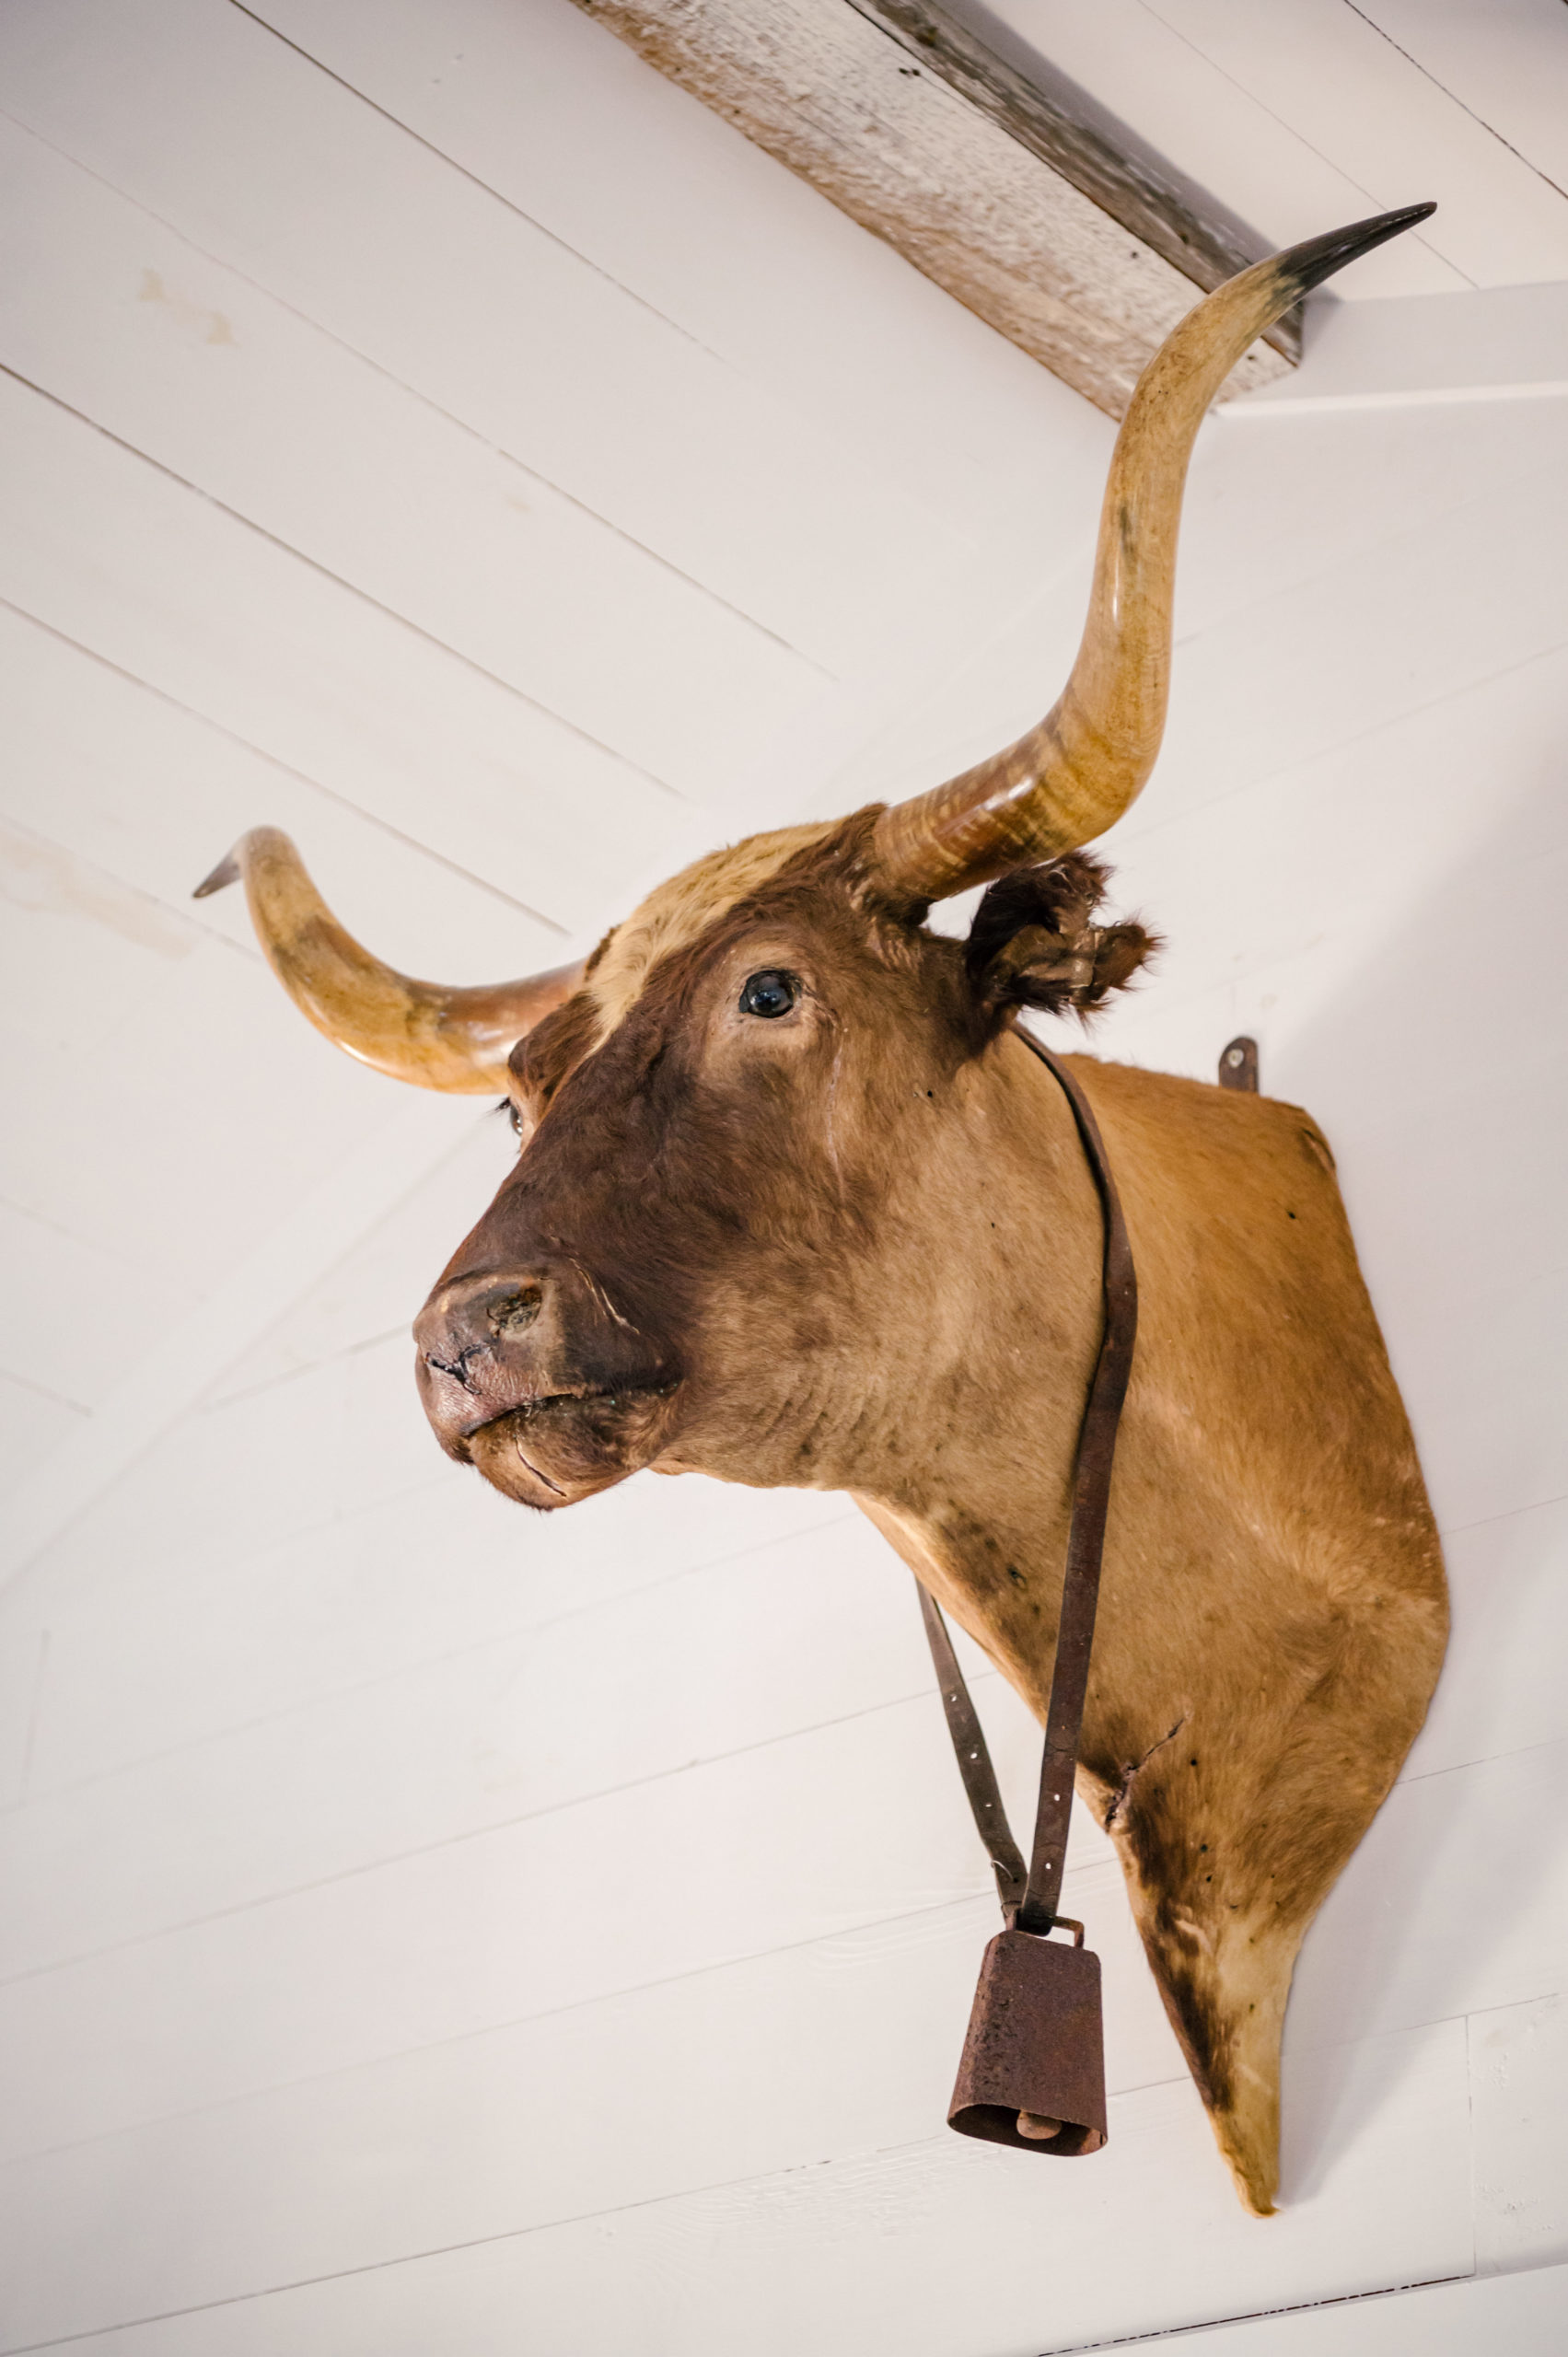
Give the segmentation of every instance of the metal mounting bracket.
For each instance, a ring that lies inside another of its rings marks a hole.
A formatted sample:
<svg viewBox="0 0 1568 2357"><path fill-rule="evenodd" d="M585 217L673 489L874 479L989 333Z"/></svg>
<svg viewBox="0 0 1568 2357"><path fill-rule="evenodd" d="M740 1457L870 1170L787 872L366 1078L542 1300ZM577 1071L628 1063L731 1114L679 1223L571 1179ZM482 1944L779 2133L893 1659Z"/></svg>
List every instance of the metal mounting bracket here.
<svg viewBox="0 0 1568 2357"><path fill-rule="evenodd" d="M1249 1036L1241 1035L1233 1039L1223 1051L1220 1057L1217 1074L1219 1086L1229 1090L1254 1093L1259 1092L1259 1054L1257 1041Z"/></svg>

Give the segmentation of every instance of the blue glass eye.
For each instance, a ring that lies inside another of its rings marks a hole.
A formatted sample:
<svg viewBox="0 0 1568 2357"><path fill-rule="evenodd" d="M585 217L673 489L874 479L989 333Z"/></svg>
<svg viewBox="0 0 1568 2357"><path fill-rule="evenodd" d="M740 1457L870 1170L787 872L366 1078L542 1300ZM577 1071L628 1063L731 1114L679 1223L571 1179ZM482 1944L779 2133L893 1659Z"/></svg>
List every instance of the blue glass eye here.
<svg viewBox="0 0 1568 2357"><path fill-rule="evenodd" d="M799 986L794 976L778 970L764 970L749 976L742 988L738 1004L741 1012L766 1019L774 1019L791 1011L798 999Z"/></svg>

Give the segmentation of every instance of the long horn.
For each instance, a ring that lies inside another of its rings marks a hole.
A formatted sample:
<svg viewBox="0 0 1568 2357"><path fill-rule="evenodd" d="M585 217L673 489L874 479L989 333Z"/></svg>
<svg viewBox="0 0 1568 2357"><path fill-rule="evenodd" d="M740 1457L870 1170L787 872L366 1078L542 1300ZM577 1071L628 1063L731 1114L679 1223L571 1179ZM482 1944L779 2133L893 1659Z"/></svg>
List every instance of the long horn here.
<svg viewBox="0 0 1568 2357"><path fill-rule="evenodd" d="M1161 742L1167 699L1175 563L1184 481L1198 426L1224 380L1255 338L1307 293L1348 263L1434 212L1424 203L1355 224L1294 247L1239 273L1202 301L1169 336L1140 377L1117 438L1103 505L1088 618L1070 680L1045 720L1012 746L944 784L882 813L872 853L885 880L918 899L938 900L1029 863L1059 855L1101 834L1132 803L1151 772Z"/></svg>
<svg viewBox="0 0 1568 2357"><path fill-rule="evenodd" d="M271 965L296 1005L329 1039L362 1062L395 1078L442 1092L481 1094L505 1090L508 1055L520 1038L575 991L584 970L579 964L492 986L448 988L404 976L368 953L341 924L321 900L288 835L264 826L250 830L196 889L193 897L203 898L243 877L254 928Z"/></svg>

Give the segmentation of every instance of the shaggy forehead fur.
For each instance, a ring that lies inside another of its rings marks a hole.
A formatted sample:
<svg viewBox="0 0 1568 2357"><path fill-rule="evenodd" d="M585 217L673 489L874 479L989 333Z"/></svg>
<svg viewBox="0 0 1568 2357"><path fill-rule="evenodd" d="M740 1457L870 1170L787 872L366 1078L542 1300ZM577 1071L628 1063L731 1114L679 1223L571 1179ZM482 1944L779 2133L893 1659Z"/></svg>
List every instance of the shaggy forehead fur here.
<svg viewBox="0 0 1568 2357"><path fill-rule="evenodd" d="M640 995L652 968L668 955L696 941L729 909L767 882L799 854L843 831L846 822L838 819L761 833L703 857L652 890L629 918L612 930L591 957L578 997L591 1005L597 1021L597 1045L613 1031Z"/></svg>

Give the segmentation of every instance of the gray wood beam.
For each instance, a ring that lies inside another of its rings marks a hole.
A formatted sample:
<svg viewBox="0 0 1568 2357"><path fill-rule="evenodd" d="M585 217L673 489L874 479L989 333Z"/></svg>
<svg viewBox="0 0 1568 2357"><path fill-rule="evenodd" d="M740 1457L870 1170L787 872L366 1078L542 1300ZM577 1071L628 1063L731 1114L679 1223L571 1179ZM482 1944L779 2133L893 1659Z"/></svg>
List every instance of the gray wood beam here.
<svg viewBox="0 0 1568 2357"><path fill-rule="evenodd" d="M1195 297L1266 250L1244 227L1117 128L1068 82L1021 74L933 0L577 0L578 6L900 252L961 303L1109 413L1120 418L1143 366ZM1299 325L1292 320L1238 364L1221 397L1253 390L1285 374L1299 353Z"/></svg>

